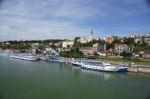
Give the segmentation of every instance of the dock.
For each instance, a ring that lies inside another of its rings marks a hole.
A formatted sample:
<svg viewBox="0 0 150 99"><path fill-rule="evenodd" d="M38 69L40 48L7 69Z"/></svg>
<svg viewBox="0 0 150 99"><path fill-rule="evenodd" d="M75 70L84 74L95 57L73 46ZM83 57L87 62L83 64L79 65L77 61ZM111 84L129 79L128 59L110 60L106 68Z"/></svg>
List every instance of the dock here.
<svg viewBox="0 0 150 99"><path fill-rule="evenodd" d="M150 66L129 66L128 69L129 72L137 72L146 73L150 73Z"/></svg>

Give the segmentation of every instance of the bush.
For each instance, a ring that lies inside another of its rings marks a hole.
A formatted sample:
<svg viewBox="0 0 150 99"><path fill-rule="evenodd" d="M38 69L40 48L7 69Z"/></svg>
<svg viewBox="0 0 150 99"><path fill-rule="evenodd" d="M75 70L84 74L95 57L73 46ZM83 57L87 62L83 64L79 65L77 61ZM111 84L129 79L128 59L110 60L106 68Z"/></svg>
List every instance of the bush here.
<svg viewBox="0 0 150 99"><path fill-rule="evenodd" d="M124 51L119 55L122 56L125 58L130 58L132 55L132 53L128 53L125 51Z"/></svg>

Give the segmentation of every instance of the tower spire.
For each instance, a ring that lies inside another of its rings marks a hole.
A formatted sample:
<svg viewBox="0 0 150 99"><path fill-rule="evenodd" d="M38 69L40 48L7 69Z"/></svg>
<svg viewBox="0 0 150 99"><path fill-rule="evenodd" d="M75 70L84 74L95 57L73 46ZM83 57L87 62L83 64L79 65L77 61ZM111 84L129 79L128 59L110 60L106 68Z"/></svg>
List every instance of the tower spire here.
<svg viewBox="0 0 150 99"><path fill-rule="evenodd" d="M90 32L91 36L92 41L93 39L93 29L91 29L91 34Z"/></svg>
<svg viewBox="0 0 150 99"><path fill-rule="evenodd" d="M91 29L91 35L93 35L93 29Z"/></svg>

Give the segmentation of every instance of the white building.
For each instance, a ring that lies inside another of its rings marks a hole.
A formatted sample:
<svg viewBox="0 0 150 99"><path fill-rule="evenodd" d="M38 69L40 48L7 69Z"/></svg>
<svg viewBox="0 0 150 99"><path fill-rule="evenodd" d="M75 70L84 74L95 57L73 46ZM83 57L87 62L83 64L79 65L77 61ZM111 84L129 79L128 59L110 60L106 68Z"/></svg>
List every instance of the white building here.
<svg viewBox="0 0 150 99"><path fill-rule="evenodd" d="M150 44L150 33L146 35L144 41L145 39L145 41L149 46Z"/></svg>
<svg viewBox="0 0 150 99"><path fill-rule="evenodd" d="M87 43L92 41L93 40L90 36L90 38L83 37L78 40L78 41L82 43Z"/></svg>
<svg viewBox="0 0 150 99"><path fill-rule="evenodd" d="M115 52L119 54L124 51L129 52L129 48L127 44L115 44Z"/></svg>
<svg viewBox="0 0 150 99"><path fill-rule="evenodd" d="M45 49L45 53L46 53L53 54L51 53L59 54L53 49L48 47L46 48Z"/></svg>
<svg viewBox="0 0 150 99"><path fill-rule="evenodd" d="M85 54L83 55L93 55L96 51L97 53L97 48L93 47L80 47L80 49L79 50Z"/></svg>
<svg viewBox="0 0 150 99"><path fill-rule="evenodd" d="M38 43L33 43L31 44L32 48L38 48L40 44Z"/></svg>
<svg viewBox="0 0 150 99"><path fill-rule="evenodd" d="M63 41L62 43L62 47L65 48L72 47L74 43L74 41Z"/></svg>

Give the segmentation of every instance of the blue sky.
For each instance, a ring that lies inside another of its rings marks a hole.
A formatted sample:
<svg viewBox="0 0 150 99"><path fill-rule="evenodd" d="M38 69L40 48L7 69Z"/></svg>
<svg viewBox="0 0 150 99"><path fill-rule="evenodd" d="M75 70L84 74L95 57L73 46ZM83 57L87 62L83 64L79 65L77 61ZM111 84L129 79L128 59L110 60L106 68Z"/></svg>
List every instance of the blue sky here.
<svg viewBox="0 0 150 99"><path fill-rule="evenodd" d="M71 39L77 36L86 37L90 35L91 28L94 30L94 36L102 38L106 34L112 35L125 36L135 34L142 34L150 32L150 6L146 0L0 0L0 41L9 40L17 40L26 39L30 40L35 39L54 39L59 38L61 39L66 38Z"/></svg>

